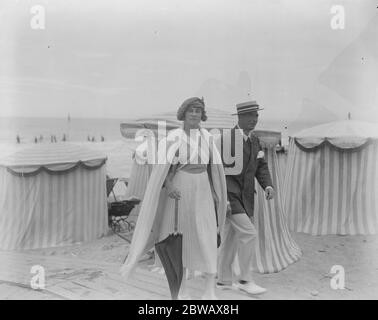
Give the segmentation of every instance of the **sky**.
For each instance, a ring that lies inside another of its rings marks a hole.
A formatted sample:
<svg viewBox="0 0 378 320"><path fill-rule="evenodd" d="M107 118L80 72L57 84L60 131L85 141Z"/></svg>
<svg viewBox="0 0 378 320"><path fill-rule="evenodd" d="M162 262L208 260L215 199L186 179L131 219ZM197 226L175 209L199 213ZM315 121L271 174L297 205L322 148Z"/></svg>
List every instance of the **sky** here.
<svg viewBox="0 0 378 320"><path fill-rule="evenodd" d="M271 120L291 120L296 119L325 121L346 117L349 111L353 117L371 118L378 106L377 74L378 52L376 45L378 4L376 0L200 0L19 0L0 0L0 116L65 117L69 114L73 117L118 118L127 119L146 116L156 113L175 110L189 96L203 96L207 106L234 112L236 103L255 99L264 109L262 117ZM345 28L337 31L331 28L333 5L342 5L345 11ZM35 14L30 11L36 5L42 5L45 13L45 29L32 29L31 22ZM361 56L367 58L356 63L353 59Z"/></svg>

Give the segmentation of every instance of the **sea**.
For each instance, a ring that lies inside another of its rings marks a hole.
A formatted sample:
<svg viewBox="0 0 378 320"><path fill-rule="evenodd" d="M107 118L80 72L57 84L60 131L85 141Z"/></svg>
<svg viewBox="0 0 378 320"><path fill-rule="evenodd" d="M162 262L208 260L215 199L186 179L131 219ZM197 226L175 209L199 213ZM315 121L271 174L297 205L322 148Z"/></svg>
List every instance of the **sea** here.
<svg viewBox="0 0 378 320"><path fill-rule="evenodd" d="M107 174L111 177L126 178L130 175L132 160L132 154L138 144L134 140L123 138L120 131L120 124L126 119L86 119L82 118L78 119L73 118L69 121L62 118L0 118L0 157L8 155L22 148L35 145L35 140L39 143L51 143L51 140L54 136L58 143L63 143L64 136L66 141L83 147L102 152L107 155L108 159L106 164ZM17 136L19 137L21 143L17 143ZM118 191L122 194L122 189Z"/></svg>
<svg viewBox="0 0 378 320"><path fill-rule="evenodd" d="M108 157L107 166L108 175L112 177L119 177L127 178L130 173L132 161L132 154L138 144L135 140L122 137L120 129L120 124L129 119L110 119L88 118L43 118L33 117L28 118L15 117L11 118L0 118L0 158L18 150L26 146L34 145L36 140L39 143L50 143L53 138L58 142L68 141L75 144L105 153ZM285 125L283 122L263 122L259 123L256 129L264 129L278 131L282 131ZM311 125L308 123L298 123L289 127L289 133L300 130ZM17 143L18 136L20 143Z"/></svg>

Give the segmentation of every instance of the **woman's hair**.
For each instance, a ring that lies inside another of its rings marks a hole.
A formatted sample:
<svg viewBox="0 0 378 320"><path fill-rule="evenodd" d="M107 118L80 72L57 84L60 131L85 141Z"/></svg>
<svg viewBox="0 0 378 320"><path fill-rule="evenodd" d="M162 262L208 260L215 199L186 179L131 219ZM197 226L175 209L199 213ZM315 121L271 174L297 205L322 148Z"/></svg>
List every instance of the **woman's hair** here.
<svg viewBox="0 0 378 320"><path fill-rule="evenodd" d="M202 108L202 112L201 121L206 121L207 119L206 111L203 109Z"/></svg>

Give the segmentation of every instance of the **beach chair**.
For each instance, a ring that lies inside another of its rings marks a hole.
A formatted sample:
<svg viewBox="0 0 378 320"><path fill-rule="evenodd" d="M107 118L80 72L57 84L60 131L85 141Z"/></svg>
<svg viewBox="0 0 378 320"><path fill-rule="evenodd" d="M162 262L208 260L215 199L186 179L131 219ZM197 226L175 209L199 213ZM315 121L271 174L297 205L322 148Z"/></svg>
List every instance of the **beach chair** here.
<svg viewBox="0 0 378 320"><path fill-rule="evenodd" d="M128 178L120 178L119 181L124 183L127 189L129 180Z"/></svg>
<svg viewBox="0 0 378 320"><path fill-rule="evenodd" d="M127 220L131 211L136 205L140 203L140 199L135 198L135 197L121 201L118 201L113 189L119 179L117 178L111 178L107 177L106 183L107 191L107 197L109 197L112 192L115 201L108 202L108 220L110 228L116 233L120 232L125 231L125 225L127 231L131 231L134 227L134 223Z"/></svg>
<svg viewBox="0 0 378 320"><path fill-rule="evenodd" d="M112 193L113 193L114 200L116 198L114 192L114 190L113 189L118 180L118 178L109 178L107 175L106 185L107 193L107 197L109 197L111 192Z"/></svg>

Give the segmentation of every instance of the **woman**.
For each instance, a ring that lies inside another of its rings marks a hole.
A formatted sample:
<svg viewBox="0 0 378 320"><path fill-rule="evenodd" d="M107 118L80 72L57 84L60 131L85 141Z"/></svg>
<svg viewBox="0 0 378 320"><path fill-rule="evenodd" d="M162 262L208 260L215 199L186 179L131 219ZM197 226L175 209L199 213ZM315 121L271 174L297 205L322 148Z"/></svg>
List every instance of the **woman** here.
<svg viewBox="0 0 378 320"><path fill-rule="evenodd" d="M184 276L187 269L205 273L206 281L203 299L215 299L215 278L217 267L217 233L223 228L226 210L226 185L222 162L209 133L204 129L200 127L200 122L207 119L203 100L196 98L189 98L183 102L177 113L177 119L184 122L182 128L171 131L158 148L166 144L168 150L164 155L167 159L166 163L160 159L159 164L154 166L146 191L138 219L128 257L121 270L123 275L128 276L136 265L141 255L153 245L167 237L173 231L174 221L174 207L175 199L179 199L178 231L183 234L183 256ZM180 292L181 297L187 297L185 275ZM159 152L161 157L163 152Z"/></svg>

